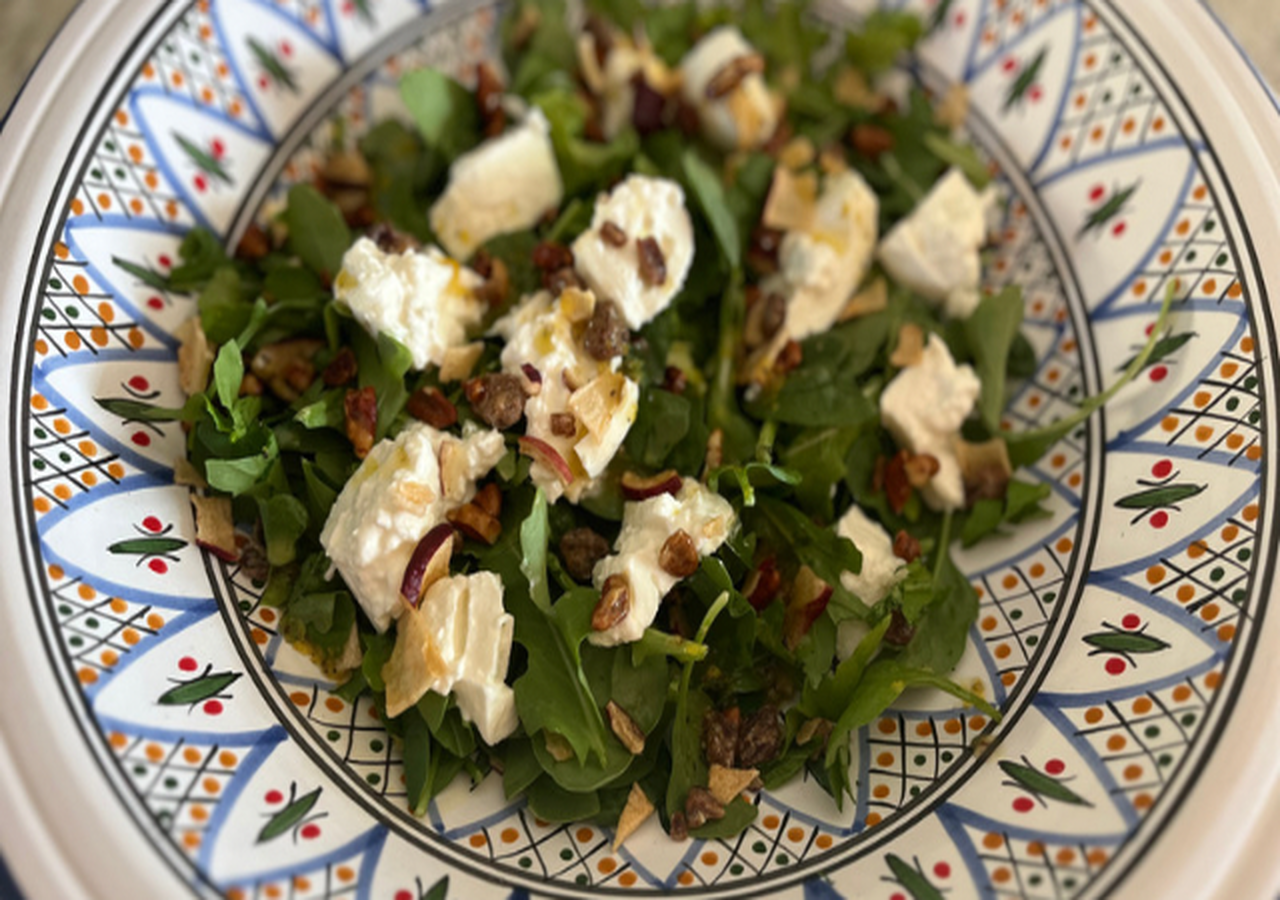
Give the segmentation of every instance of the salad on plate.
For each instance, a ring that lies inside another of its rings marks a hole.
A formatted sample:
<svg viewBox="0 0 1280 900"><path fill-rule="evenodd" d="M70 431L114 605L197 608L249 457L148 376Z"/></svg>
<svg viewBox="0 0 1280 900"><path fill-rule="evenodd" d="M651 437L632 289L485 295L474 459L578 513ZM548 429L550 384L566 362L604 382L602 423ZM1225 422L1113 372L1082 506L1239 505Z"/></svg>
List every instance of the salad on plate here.
<svg viewBox="0 0 1280 900"><path fill-rule="evenodd" d="M1019 474L1142 370L1150 343L1113 387L1039 432L1003 431L1000 417L1013 383L1035 370L1019 289L983 290L983 255L1002 201L988 167L964 137L964 89L929 96L899 66L931 25L905 13L877 12L846 33L817 23L799 0L729 9L597 0L571 17L557 0L518 0L502 24L503 60L477 66L465 85L434 69L409 72L400 84L405 111L355 138L339 126L317 176L272 201L230 255L210 232L191 232L166 286L199 293L199 312L180 332L181 410L101 400L131 419L182 420L189 442L176 479L192 486L199 544L259 582L287 640L311 657L348 701L368 693L402 749L409 806L418 816L453 779L499 776L544 821L598 820L614 829L616 846L655 813L674 840L733 836L755 819L754 792L810 778L841 805L852 794L850 738L909 689L944 691L998 719L984 684L951 681L979 604L950 553L1044 516L1050 486Z"/></svg>

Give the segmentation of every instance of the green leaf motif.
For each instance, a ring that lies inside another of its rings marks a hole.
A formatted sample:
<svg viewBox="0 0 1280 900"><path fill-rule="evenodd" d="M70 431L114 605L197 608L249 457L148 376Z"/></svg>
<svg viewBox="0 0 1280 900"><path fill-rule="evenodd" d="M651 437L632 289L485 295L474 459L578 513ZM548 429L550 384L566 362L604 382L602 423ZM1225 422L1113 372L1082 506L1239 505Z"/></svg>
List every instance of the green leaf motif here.
<svg viewBox="0 0 1280 900"><path fill-rule="evenodd" d="M172 706L190 706L219 695L223 691L240 678L242 673L228 671L214 673L207 670L203 675L178 685L162 694L156 701L159 705Z"/></svg>
<svg viewBox="0 0 1280 900"><path fill-rule="evenodd" d="M420 900L447 900L448 890L450 881L449 876L444 876L422 894Z"/></svg>
<svg viewBox="0 0 1280 900"><path fill-rule="evenodd" d="M112 261L114 265L136 278L145 285L154 289L167 292L170 288L169 279L151 268L113 256Z"/></svg>
<svg viewBox="0 0 1280 900"><path fill-rule="evenodd" d="M1174 354L1192 339L1199 335L1195 332L1183 332L1175 334L1168 334L1159 339L1145 362L1145 366L1149 367ZM1116 370L1123 371L1132 364L1134 358L1131 358Z"/></svg>
<svg viewBox="0 0 1280 900"><path fill-rule="evenodd" d="M1196 496L1207 489L1207 485L1181 484L1170 484L1139 491L1121 498L1114 503L1115 507L1124 509L1149 510L1172 507L1181 502Z"/></svg>
<svg viewBox="0 0 1280 900"><path fill-rule="evenodd" d="M117 555L136 555L145 557L163 555L175 552L187 546L187 541L176 538L155 537L146 538L127 539L113 543L107 548L110 553Z"/></svg>
<svg viewBox="0 0 1280 900"><path fill-rule="evenodd" d="M927 878L914 867L901 858L893 854L887 854L885 860L895 879L910 895L915 900L943 900L943 894L929 882Z"/></svg>
<svg viewBox="0 0 1280 900"><path fill-rule="evenodd" d="M318 787L309 793L292 801L283 809L273 815L260 832L256 840L259 844L269 841L286 833L299 824L307 815L315 805L319 798L322 788Z"/></svg>
<svg viewBox="0 0 1280 900"><path fill-rule="evenodd" d="M1022 103L1029 91L1036 83L1044 64L1047 53L1047 48L1041 50L1034 59L1019 72L1008 92L1003 107L1003 111L1007 111L1013 107Z"/></svg>
<svg viewBox="0 0 1280 900"><path fill-rule="evenodd" d="M283 64L278 55L251 36L247 43L254 56L271 82L295 94L299 91L298 85L291 71Z"/></svg>
<svg viewBox="0 0 1280 900"><path fill-rule="evenodd" d="M1061 781L1041 772L1033 766L1002 759L998 764L1001 769L1015 784L1042 799L1046 798L1072 805L1089 807L1093 805L1064 785Z"/></svg>
<svg viewBox="0 0 1280 900"><path fill-rule="evenodd" d="M1116 630L1107 630L1083 636L1084 642L1102 652L1125 654L1148 654L1162 651L1169 648L1170 644L1160 639L1142 632L1128 632Z"/></svg>
<svg viewBox="0 0 1280 900"><path fill-rule="evenodd" d="M1101 229L1123 212L1126 205L1136 192L1141 182L1136 182L1128 187L1115 192L1100 206L1090 213L1078 234L1077 239L1082 238L1089 233Z"/></svg>
<svg viewBox="0 0 1280 900"><path fill-rule="evenodd" d="M229 186L233 183L231 178L221 161L210 153L199 147L194 142L173 131L173 137L195 166L202 172Z"/></svg>

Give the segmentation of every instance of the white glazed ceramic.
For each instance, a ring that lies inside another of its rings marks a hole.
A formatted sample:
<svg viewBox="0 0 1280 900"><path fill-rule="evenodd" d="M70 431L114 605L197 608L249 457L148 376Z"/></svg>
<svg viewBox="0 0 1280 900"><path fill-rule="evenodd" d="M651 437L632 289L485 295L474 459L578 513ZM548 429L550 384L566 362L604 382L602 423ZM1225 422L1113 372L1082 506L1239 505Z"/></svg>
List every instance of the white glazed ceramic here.
<svg viewBox="0 0 1280 900"><path fill-rule="evenodd" d="M116 258L164 271L186 229L204 223L233 241L272 189L307 176L330 115L342 114L352 131L396 110L395 76L425 61L461 74L492 51L492 5L404 0L106 0L82 8L48 55L0 136L0 229L8 249L0 273L0 317L14 344L8 383L0 620L0 848L32 897L364 897L417 900L448 877L448 898L569 897L633 893L827 898L1273 896L1280 880L1275 854L1277 771L1280 622L1266 613L1276 586L1272 495L1276 434L1269 426L1277 369L1268 295L1280 286L1276 107L1201 8L1152 0L923 0L906 4L939 21L921 53L919 76L934 88L964 80L973 92L972 130L1011 193L988 281L1026 286L1028 328L1042 365L1009 407L1011 427L1042 423L1112 379L1141 343L1169 284L1183 297L1158 360L1100 416L1049 454L1032 475L1053 485L1054 518L962 558L984 604L959 676L986 689L1007 711L998 727L936 695L915 695L856 738L857 802L839 811L810 783L761 796L758 822L736 841L672 844L651 824L615 855L598 826L549 827L503 799L498 784L454 785L420 822L403 811L397 751L366 710L331 698L326 681L280 641L250 582L194 549L188 496L170 481L180 430L119 421L93 402L100 397L177 398L173 329L194 310L194 298L157 291L115 264Z"/></svg>

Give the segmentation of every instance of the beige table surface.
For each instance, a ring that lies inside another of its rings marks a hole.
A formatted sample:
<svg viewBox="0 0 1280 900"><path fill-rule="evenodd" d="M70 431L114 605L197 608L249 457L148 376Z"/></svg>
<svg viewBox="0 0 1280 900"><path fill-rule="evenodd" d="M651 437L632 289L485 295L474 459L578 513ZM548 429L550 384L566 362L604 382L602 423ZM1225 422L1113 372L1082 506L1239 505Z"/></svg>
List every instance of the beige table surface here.
<svg viewBox="0 0 1280 900"><path fill-rule="evenodd" d="M0 0L0 115L8 109L27 74L34 65L43 49L51 40L58 27L76 4L76 0ZM1280 17L1277 13L1277 0L1209 0L1209 4L1223 19L1239 38L1274 87L1280 90ZM1166 0L1171 3L1189 3L1197 0Z"/></svg>

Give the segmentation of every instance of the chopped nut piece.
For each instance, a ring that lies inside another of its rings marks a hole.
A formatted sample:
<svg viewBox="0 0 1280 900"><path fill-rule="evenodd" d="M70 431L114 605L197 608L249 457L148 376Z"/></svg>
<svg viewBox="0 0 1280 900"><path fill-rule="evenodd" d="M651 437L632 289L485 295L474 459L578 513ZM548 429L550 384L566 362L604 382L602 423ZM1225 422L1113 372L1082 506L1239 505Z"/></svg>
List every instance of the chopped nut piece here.
<svg viewBox="0 0 1280 900"><path fill-rule="evenodd" d="M574 264L574 257L571 249L563 244L550 241L543 241L536 245L532 254L532 260L535 266L545 272L553 272L565 268L571 268Z"/></svg>
<svg viewBox="0 0 1280 900"><path fill-rule="evenodd" d="M732 769L736 761L740 722L740 714L737 706L724 711L710 710L705 714L702 725L701 743L706 760L713 768L717 766Z"/></svg>
<svg viewBox="0 0 1280 900"><path fill-rule="evenodd" d="M335 387L347 384L356 377L358 370L356 357L350 348L343 347L325 368L322 374L322 380L327 387Z"/></svg>
<svg viewBox="0 0 1280 900"><path fill-rule="evenodd" d="M239 557L230 498L192 495L192 499L195 509L196 539L197 545L210 551L224 561L233 562Z"/></svg>
<svg viewBox="0 0 1280 900"><path fill-rule="evenodd" d="M823 148L819 155L818 164L823 173L829 175L847 172L850 167L844 149L838 144L832 144Z"/></svg>
<svg viewBox="0 0 1280 900"><path fill-rule="evenodd" d="M601 596L592 614L591 624L593 631L605 631L623 621L629 613L631 605L629 585L625 575L615 574L608 577L603 586Z"/></svg>
<svg viewBox="0 0 1280 900"><path fill-rule="evenodd" d="M441 382L446 383L464 380L470 375L483 352L484 344L478 341L463 346L451 347L445 350L439 370L439 378Z"/></svg>
<svg viewBox="0 0 1280 900"><path fill-rule="evenodd" d="M887 645L898 647L905 647L915 635L915 627L910 624L901 610L896 609L892 611L890 624L884 635L884 640Z"/></svg>
<svg viewBox="0 0 1280 900"><path fill-rule="evenodd" d="M781 230L763 225L759 225L753 229L746 255L746 261L753 270L762 275L772 274L779 269L779 253L783 235Z"/></svg>
<svg viewBox="0 0 1280 900"><path fill-rule="evenodd" d="M608 717L611 729L617 738L632 755L638 755L644 752L645 744L645 735L630 715L614 701L610 700L606 706L605 711Z"/></svg>
<svg viewBox="0 0 1280 900"><path fill-rule="evenodd" d="M796 340L788 340L783 346L775 362L775 368L782 374L788 373L799 367L803 360L803 353L801 345Z"/></svg>
<svg viewBox="0 0 1280 900"><path fill-rule="evenodd" d="M626 353L630 340L630 332L620 308L617 303L611 300L601 300L596 303L583 335L583 347L592 358L602 361L606 361Z"/></svg>
<svg viewBox="0 0 1280 900"><path fill-rule="evenodd" d="M880 99L871 88L862 72L857 68L845 65L837 72L833 86L833 93L836 100L843 105L857 109L872 111L879 107Z"/></svg>
<svg viewBox="0 0 1280 900"><path fill-rule="evenodd" d="M901 513L910 499L913 490L906 472L906 462L910 455L904 449L896 454L881 466L878 460L877 467L876 480L883 487L891 509L896 513Z"/></svg>
<svg viewBox="0 0 1280 900"><path fill-rule="evenodd" d="M968 117L970 106L970 91L966 84L957 82L951 85L936 104L934 108L934 120L938 125L953 131L962 127L965 123Z"/></svg>
<svg viewBox="0 0 1280 900"><path fill-rule="evenodd" d="M748 54L732 59L715 74L707 84L705 93L708 100L721 99L737 88L742 81L750 75L763 73L765 69L765 60L760 54Z"/></svg>
<svg viewBox="0 0 1280 900"><path fill-rule="evenodd" d="M574 437L577 433L577 418L571 413L553 413L550 418L550 426L552 434L561 437Z"/></svg>
<svg viewBox="0 0 1280 900"><path fill-rule="evenodd" d="M421 248L421 242L413 235L400 231L387 223L383 222L375 225L368 231L368 237L375 242L379 249L388 254L400 254Z"/></svg>
<svg viewBox="0 0 1280 900"><path fill-rule="evenodd" d="M753 303L749 301L744 332L744 345L750 348L757 347L773 339L785 323L787 312L787 301L781 294L770 292L761 296L756 290L757 298Z"/></svg>
<svg viewBox="0 0 1280 900"><path fill-rule="evenodd" d="M754 768L742 769L730 768L715 764L711 764L709 774L709 791L719 803L727 805L749 788L759 775L759 770Z"/></svg>
<svg viewBox="0 0 1280 900"><path fill-rule="evenodd" d="M777 707L767 704L743 722L740 731L737 752L737 765L743 768L755 768L776 758L782 747L784 735Z"/></svg>
<svg viewBox="0 0 1280 900"><path fill-rule="evenodd" d="M523 363L520 368L527 382L525 389L526 394L531 397L540 394L542 389L542 376L540 371L530 363Z"/></svg>
<svg viewBox="0 0 1280 900"><path fill-rule="evenodd" d="M476 66L476 89L475 93L477 106L484 129L485 136L491 138L500 135L505 127L506 118L501 102L504 88L497 75L489 64L481 62Z"/></svg>
<svg viewBox="0 0 1280 900"><path fill-rule="evenodd" d="M611 246L620 248L625 246L628 240L628 236L624 230L612 221L606 220L600 227L600 233L601 239Z"/></svg>
<svg viewBox="0 0 1280 900"><path fill-rule="evenodd" d="M181 342L178 350L179 380L180 386L184 393L190 396L201 393L208 385L211 368L215 358L198 316L194 316L182 323L176 331L176 336Z"/></svg>
<svg viewBox="0 0 1280 900"><path fill-rule="evenodd" d="M493 428L500 430L509 428L518 422L523 415L526 397L520 377L509 373L491 373L467 382L464 387L465 394L477 416Z"/></svg>
<svg viewBox="0 0 1280 900"><path fill-rule="evenodd" d="M637 250L640 278L646 284L652 286L659 286L665 283L667 279L667 274L665 258L657 241L651 235L637 240Z"/></svg>
<svg viewBox="0 0 1280 900"><path fill-rule="evenodd" d="M849 135L850 144L857 153L867 159L875 161L884 154L892 151L896 145L896 140L891 132L881 126L864 122L854 126Z"/></svg>
<svg viewBox="0 0 1280 900"><path fill-rule="evenodd" d="M687 827L691 830L696 830L711 821L717 821L725 816L724 806L705 788L696 785L688 791L685 803L685 812Z"/></svg>
<svg viewBox="0 0 1280 900"><path fill-rule="evenodd" d="M723 444L724 436L722 428L715 428L708 437L704 465L704 476L723 464Z"/></svg>
<svg viewBox="0 0 1280 900"><path fill-rule="evenodd" d="M488 272L483 283L474 292L476 297L489 306L498 306L506 300L510 292L510 279L509 270L505 262L500 259L492 259L488 267Z"/></svg>
<svg viewBox="0 0 1280 900"><path fill-rule="evenodd" d="M937 458L928 454L908 454L905 464L905 471L908 481L913 488L920 489L926 487L940 469L940 464Z"/></svg>
<svg viewBox="0 0 1280 900"><path fill-rule="evenodd" d="M697 571L699 564L699 557L696 545L690 535L684 529L679 529L667 538L660 549L659 564L664 571L677 578L687 578Z"/></svg>
<svg viewBox="0 0 1280 900"><path fill-rule="evenodd" d="M616 852L623 844L655 811L655 807L638 783L633 783L628 796L627 802L622 812L616 827L612 849Z"/></svg>
<svg viewBox="0 0 1280 900"><path fill-rule="evenodd" d="M609 554L609 545L606 539L588 527L579 527L566 532L560 540L559 549L566 570L576 581L583 582L590 581L595 564Z"/></svg>
<svg viewBox="0 0 1280 900"><path fill-rule="evenodd" d="M468 538L479 541L492 546L500 536L502 529L500 520L472 502L450 512L446 516L447 520Z"/></svg>
<svg viewBox="0 0 1280 900"><path fill-rule="evenodd" d="M888 305L888 288L887 281L883 278L877 278L851 298L840 314L839 321L842 322L884 310Z"/></svg>
<svg viewBox="0 0 1280 900"><path fill-rule="evenodd" d="M251 372L246 372L243 376L238 392L238 396L262 396L265 390L265 387L260 379Z"/></svg>
<svg viewBox="0 0 1280 900"><path fill-rule="evenodd" d="M764 226L781 231L807 231L812 223L816 209L818 193L818 183L816 175L810 172L797 175L782 166L774 169L770 190L760 220Z"/></svg>
<svg viewBox="0 0 1280 900"><path fill-rule="evenodd" d="M1013 472L1006 443L1002 438L997 437L985 442L974 444L961 440L955 441L955 449L965 488L966 503L970 505L984 499L1004 499Z"/></svg>
<svg viewBox="0 0 1280 900"><path fill-rule="evenodd" d="M919 541L905 530L899 530L893 539L893 550L894 556L909 564L919 558L921 554L921 547Z"/></svg>
<svg viewBox="0 0 1280 900"><path fill-rule="evenodd" d="M457 423L458 415L456 407L437 387L423 387L410 396L405 407L411 416L437 429L446 429Z"/></svg>
<svg viewBox="0 0 1280 900"><path fill-rule="evenodd" d="M688 824L686 818L685 813L681 811L677 811L671 815L669 834L673 841L682 842L688 839Z"/></svg>
<svg viewBox="0 0 1280 900"><path fill-rule="evenodd" d="M354 448L357 458L364 459L372 448L375 440L377 421L377 399L373 387L368 386L357 390L348 390L344 399L344 408L346 424L346 433Z"/></svg>
<svg viewBox="0 0 1280 900"><path fill-rule="evenodd" d="M238 243L235 252L235 256L240 259L252 262L264 258L272 250L270 238L266 232L257 222L250 224L248 228Z"/></svg>
<svg viewBox="0 0 1280 900"><path fill-rule="evenodd" d="M478 491L472 502L483 511L492 517L500 517L502 508L502 493L497 484L490 482Z"/></svg>
<svg viewBox="0 0 1280 900"><path fill-rule="evenodd" d="M239 557L238 563L241 574L248 577L254 585L265 584L270 574L271 566L267 557L265 548L256 537L237 532L235 536L235 542L238 549Z"/></svg>
<svg viewBox="0 0 1280 900"><path fill-rule="evenodd" d="M547 731L544 734L545 746L549 754L558 762L566 762L573 759L574 755L572 747L568 740L558 733Z"/></svg>
<svg viewBox="0 0 1280 900"><path fill-rule="evenodd" d="M679 395L683 394L687 387L687 377L682 369L677 366L667 366L664 372L664 377L662 388L672 393Z"/></svg>
<svg viewBox="0 0 1280 900"><path fill-rule="evenodd" d="M899 368L904 368L918 364L923 357L925 342L925 334L921 327L913 323L907 323L901 326L895 348L889 359L890 364Z"/></svg>
<svg viewBox="0 0 1280 900"><path fill-rule="evenodd" d="M812 142L808 137L800 136L791 139L781 148L778 154L778 160L779 164L793 170L799 170L811 164L816 157L816 151Z"/></svg>
<svg viewBox="0 0 1280 900"><path fill-rule="evenodd" d="M261 347L250 361L250 370L278 396L288 402L296 400L315 378L315 369L311 359L324 347L324 341L316 339L298 338L279 342Z"/></svg>

